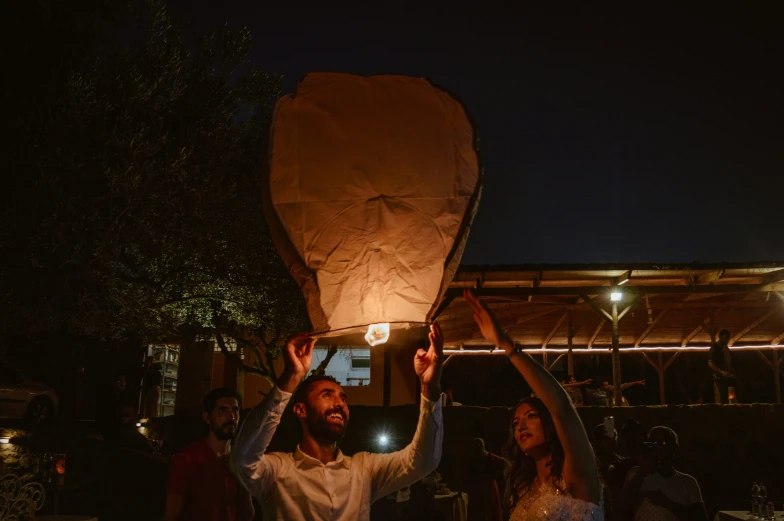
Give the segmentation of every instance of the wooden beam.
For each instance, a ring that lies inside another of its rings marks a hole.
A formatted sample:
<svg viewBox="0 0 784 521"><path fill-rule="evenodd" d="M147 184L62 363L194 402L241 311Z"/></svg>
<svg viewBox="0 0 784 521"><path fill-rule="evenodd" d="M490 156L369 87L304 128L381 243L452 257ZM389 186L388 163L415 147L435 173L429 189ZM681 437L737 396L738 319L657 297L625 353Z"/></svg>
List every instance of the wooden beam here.
<svg viewBox="0 0 784 521"><path fill-rule="evenodd" d="M561 354L549 365L548 370L548 371L552 371L553 367L559 362L564 355L562 354Z"/></svg>
<svg viewBox="0 0 784 521"><path fill-rule="evenodd" d="M728 344L730 346L734 345L736 341L743 337L769 317L778 309L773 308L763 315L756 320L733 337L730 340Z"/></svg>
<svg viewBox="0 0 784 521"><path fill-rule="evenodd" d="M701 274L696 279L697 284L703 285L704 284L709 284L722 278L726 270L723 269Z"/></svg>
<svg viewBox="0 0 784 521"><path fill-rule="evenodd" d="M516 325L522 324L529 321L562 309L562 307L558 306L554 306L554 307L542 310L537 311L533 313L528 314L521 316L514 321Z"/></svg>
<svg viewBox="0 0 784 521"><path fill-rule="evenodd" d="M658 366L657 370L659 383L660 404L665 405L666 401L665 384L665 380L664 376L665 368L663 364L663 356L661 351L657 352Z"/></svg>
<svg viewBox="0 0 784 521"><path fill-rule="evenodd" d="M701 324L693 330L681 343L681 347L686 347L691 340L695 337L704 329L704 326L705 325Z"/></svg>
<svg viewBox="0 0 784 521"><path fill-rule="evenodd" d="M627 313L637 305L643 296L644 295L638 294L630 301L626 308L625 308L619 313L618 320L622 320Z"/></svg>
<svg viewBox="0 0 784 521"><path fill-rule="evenodd" d="M587 344L587 349L592 349L593 344L595 340L604 326L607 322L604 320L600 320L600 321L592 336Z"/></svg>
<svg viewBox="0 0 784 521"><path fill-rule="evenodd" d="M693 286L633 286L627 285L623 286L623 292L630 295L635 294L690 294L707 293L736 294L773 291L784 291L784 284L780 279L783 275L774 278L769 284L734 284ZM557 295L566 296L597 295L608 294L610 286L540 286L538 287L495 288L483 288L475 291L478 297L501 297L539 295ZM463 288L454 287L447 290L447 295L458 296L462 294Z"/></svg>
<svg viewBox="0 0 784 521"><path fill-rule="evenodd" d="M558 330L561 326L563 322L567 317L568 311L564 312L557 322L553 329L552 329L543 342L541 347L546 348L551 339L554 337Z"/></svg>
<svg viewBox="0 0 784 521"><path fill-rule="evenodd" d="M612 316L605 310L598 306L598 305L594 300L589 298L587 294L581 292L580 296L591 308L606 320L612 322Z"/></svg>
<svg viewBox="0 0 784 521"><path fill-rule="evenodd" d="M622 407L622 378L620 358L619 333L619 316L617 302L612 302L612 368L614 392L613 393L613 402L615 406Z"/></svg>
<svg viewBox="0 0 784 521"><path fill-rule="evenodd" d="M433 315L433 319L437 319L443 311L445 311L453 301L455 297L446 295L442 301L436 309Z"/></svg>
<svg viewBox="0 0 784 521"><path fill-rule="evenodd" d="M772 361L767 358L761 350L755 350L755 351L769 368L774 369L774 365ZM776 354L775 350L774 353L774 359L776 355Z"/></svg>
<svg viewBox="0 0 784 521"><path fill-rule="evenodd" d="M781 342L784 338L784 332L774 338L770 341L770 345L777 345L781 343Z"/></svg>
<svg viewBox="0 0 784 521"><path fill-rule="evenodd" d="M636 340L633 347L639 347L643 341L652 331L661 319L666 315L670 308L668 307L664 307L652 322L640 336Z"/></svg>
<svg viewBox="0 0 784 521"><path fill-rule="evenodd" d="M567 363L567 371L568 375L574 375L574 359L572 350L573 344L574 328L573 330L572 315L571 310L567 310L567 346L568 350Z"/></svg>
<svg viewBox="0 0 784 521"><path fill-rule="evenodd" d="M677 351L671 356L663 366L663 371L666 371L669 367L671 365L681 352ZM658 352L661 354L661 351Z"/></svg>
<svg viewBox="0 0 784 521"><path fill-rule="evenodd" d="M644 352L639 352L648 364L658 371L659 367L656 363L654 363L652 359Z"/></svg>
<svg viewBox="0 0 784 521"><path fill-rule="evenodd" d="M682 342L681 347L686 347L690 341L700 333L704 329L708 329L709 333L714 326L718 315L722 313L727 308L723 308L716 311L712 308L709 311L709 316L702 320L701 324L686 337Z"/></svg>

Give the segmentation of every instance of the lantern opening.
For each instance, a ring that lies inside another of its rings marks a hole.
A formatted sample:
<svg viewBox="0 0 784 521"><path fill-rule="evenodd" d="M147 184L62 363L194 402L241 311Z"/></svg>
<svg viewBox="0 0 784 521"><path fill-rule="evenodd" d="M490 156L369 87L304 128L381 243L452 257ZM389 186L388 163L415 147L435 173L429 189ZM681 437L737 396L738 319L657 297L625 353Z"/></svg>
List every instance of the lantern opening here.
<svg viewBox="0 0 784 521"><path fill-rule="evenodd" d="M390 332L390 327L389 323L380 323L376 324L371 324L368 328L365 339L371 347L382 344L387 342Z"/></svg>

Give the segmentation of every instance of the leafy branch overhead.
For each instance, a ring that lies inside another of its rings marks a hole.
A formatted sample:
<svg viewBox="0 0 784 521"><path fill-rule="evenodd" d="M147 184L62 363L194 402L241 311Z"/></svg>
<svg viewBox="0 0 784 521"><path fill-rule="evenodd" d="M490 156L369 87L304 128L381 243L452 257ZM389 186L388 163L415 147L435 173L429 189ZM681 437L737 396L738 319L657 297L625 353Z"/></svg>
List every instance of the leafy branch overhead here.
<svg viewBox="0 0 784 521"><path fill-rule="evenodd" d="M29 335L57 332L102 339L118 339L135 336L150 340L181 337L186 331L217 331L255 348L268 376L274 378L274 368L266 365L289 333L309 328L301 294L281 262L267 234L261 207L259 176L263 157L262 134L280 90L281 78L255 69L248 61L252 40L249 31L223 28L207 34L194 43L186 41L161 2L134 3L132 12L125 12L121 3L107 2L116 11L96 13L94 4L78 2L39 2L35 12L45 38L52 38L49 54L32 47L29 51L38 64L29 86L14 86L15 102L9 117L13 130L7 153L17 182L2 211L7 221L17 225L3 228L0 246L5 261L0 269L4 326ZM117 27L129 29L128 43L117 43ZM71 46L56 43L67 33Z"/></svg>

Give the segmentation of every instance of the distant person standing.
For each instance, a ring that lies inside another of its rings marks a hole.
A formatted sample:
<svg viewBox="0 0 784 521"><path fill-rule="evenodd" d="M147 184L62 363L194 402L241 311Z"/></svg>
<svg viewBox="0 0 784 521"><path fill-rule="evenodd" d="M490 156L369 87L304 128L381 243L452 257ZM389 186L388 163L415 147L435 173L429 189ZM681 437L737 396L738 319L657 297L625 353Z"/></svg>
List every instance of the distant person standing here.
<svg viewBox="0 0 784 521"><path fill-rule="evenodd" d="M241 484L230 467L229 457L232 441L236 433L241 409L241 398L234 390L226 388L212 389L204 398L202 418L209 428L206 437L189 445L174 456L169 475L164 521L251 521L255 515L250 494Z"/></svg>
<svg viewBox="0 0 784 521"><path fill-rule="evenodd" d="M616 519L634 519L634 521L709 521L699 485L694 477L677 471L672 464L679 445L678 435L671 429L664 426L656 426L648 433L648 440L653 449L644 453L640 460L639 466L630 470L626 477L625 484L618 496Z"/></svg>
<svg viewBox="0 0 784 521"><path fill-rule="evenodd" d="M719 340L710 347L708 366L713 371L713 375L715 398L717 404L728 403L729 387L738 387L738 381L734 371L729 348L730 332L726 329L722 329L718 335Z"/></svg>
<svg viewBox="0 0 784 521"><path fill-rule="evenodd" d="M601 386L601 390L605 392L609 402L609 404L614 405L613 401L614 391L614 385L608 381L604 381ZM621 390L623 391L629 388L637 385L644 386L646 385L646 380L640 380L621 384ZM622 402L622 406L628 407L630 405L628 401L625 396L621 395Z"/></svg>
<svg viewBox="0 0 784 521"><path fill-rule="evenodd" d="M580 387L592 384L594 379L588 379L579 383L573 375L569 375L567 380L563 381L562 385L571 398L572 402L575 406L583 406L584 402L583 393Z"/></svg>
<svg viewBox="0 0 784 521"><path fill-rule="evenodd" d="M507 466L506 461L501 457L487 451L483 438L477 438L472 441L469 452L468 477L466 484L466 491L468 495L468 521L501 521L503 517L501 494L499 483L503 483L504 474Z"/></svg>

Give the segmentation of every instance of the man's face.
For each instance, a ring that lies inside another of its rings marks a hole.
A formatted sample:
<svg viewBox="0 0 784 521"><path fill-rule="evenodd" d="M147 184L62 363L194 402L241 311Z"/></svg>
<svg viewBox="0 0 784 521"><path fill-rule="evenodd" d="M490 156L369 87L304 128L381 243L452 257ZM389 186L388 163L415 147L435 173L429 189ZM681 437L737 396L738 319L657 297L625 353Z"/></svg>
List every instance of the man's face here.
<svg viewBox="0 0 784 521"><path fill-rule="evenodd" d="M659 464L669 461L673 456L675 448L672 444L672 440L664 433L656 431L648 435L648 441L655 445L654 454L656 457Z"/></svg>
<svg viewBox="0 0 784 521"><path fill-rule="evenodd" d="M210 414L204 413L203 418L209 425L212 432L218 440L230 440L235 436L240 413L237 399L229 397L218 399L215 407Z"/></svg>
<svg viewBox="0 0 784 521"><path fill-rule="evenodd" d="M608 381L604 381L602 384L602 388L606 391L611 390L611 387Z"/></svg>
<svg viewBox="0 0 784 521"><path fill-rule="evenodd" d="M727 333L721 333L719 337L719 343L722 345L727 345L731 336Z"/></svg>
<svg viewBox="0 0 784 521"><path fill-rule="evenodd" d="M120 424L124 427L135 427L136 422L137 418L136 412L134 408L130 406L122 406L119 412L119 418Z"/></svg>
<svg viewBox="0 0 784 521"><path fill-rule="evenodd" d="M574 376L570 376L569 379L569 383L575 383L577 382L575 377Z"/></svg>
<svg viewBox="0 0 784 521"><path fill-rule="evenodd" d="M349 410L346 400L346 395L341 386L333 382L327 380L315 382L311 385L304 404L304 420L306 424L308 433L315 438L331 442L339 441L345 434L349 419Z"/></svg>

